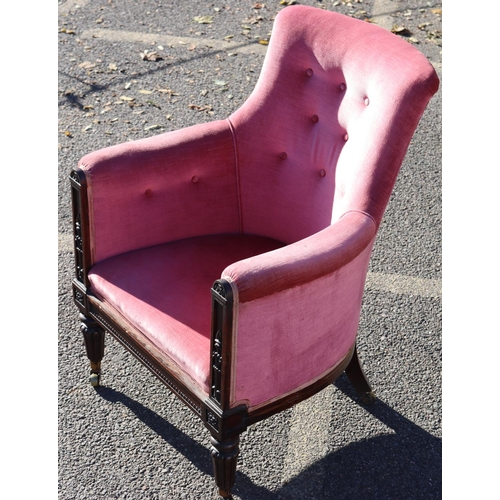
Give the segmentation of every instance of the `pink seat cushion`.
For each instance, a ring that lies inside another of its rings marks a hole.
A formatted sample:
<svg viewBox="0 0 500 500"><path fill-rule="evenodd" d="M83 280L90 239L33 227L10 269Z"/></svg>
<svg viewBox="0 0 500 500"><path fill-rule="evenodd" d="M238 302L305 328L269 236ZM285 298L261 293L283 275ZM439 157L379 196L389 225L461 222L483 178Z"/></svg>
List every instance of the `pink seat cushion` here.
<svg viewBox="0 0 500 500"><path fill-rule="evenodd" d="M211 287L214 281L220 278L222 272L229 264L284 246L281 242L264 237L248 235L210 235L181 240L119 255L100 262L93 267L89 274L92 289L120 312L122 316L138 329L168 356L208 394L209 386L211 307Z"/></svg>

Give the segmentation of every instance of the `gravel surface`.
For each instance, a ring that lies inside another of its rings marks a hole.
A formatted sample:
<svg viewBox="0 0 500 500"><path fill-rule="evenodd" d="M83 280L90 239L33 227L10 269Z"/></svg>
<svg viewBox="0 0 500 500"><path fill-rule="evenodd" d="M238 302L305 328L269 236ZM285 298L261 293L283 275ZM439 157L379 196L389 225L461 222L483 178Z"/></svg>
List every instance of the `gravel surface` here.
<svg viewBox="0 0 500 500"><path fill-rule="evenodd" d="M276 13L284 7L277 1L264 1L259 9L254 1L215 1L85 0L59 2L58 149L59 321L58 437L59 471L58 493L60 500L115 499L217 499L209 450L209 435L199 420L111 337L107 336L101 389L95 390L88 384L88 365L70 290L74 267L70 250L71 221L68 172L85 153L105 146L227 117L246 100L257 80ZM441 298L415 293L395 293L376 287L366 289L359 331L359 349L363 365L379 399L370 409L359 405L345 376L309 400L248 429L242 437L234 499L441 499ZM434 283L441 281L441 90L431 102L412 141L374 249L369 272L418 278ZM429 58L441 76L441 2L395 1L394 24L408 29L407 37ZM299 2L370 20L374 0L344 2L310 1ZM195 16L214 16L209 25L193 21ZM140 56L154 52L162 59L146 60ZM138 42L130 33L151 35Z"/></svg>

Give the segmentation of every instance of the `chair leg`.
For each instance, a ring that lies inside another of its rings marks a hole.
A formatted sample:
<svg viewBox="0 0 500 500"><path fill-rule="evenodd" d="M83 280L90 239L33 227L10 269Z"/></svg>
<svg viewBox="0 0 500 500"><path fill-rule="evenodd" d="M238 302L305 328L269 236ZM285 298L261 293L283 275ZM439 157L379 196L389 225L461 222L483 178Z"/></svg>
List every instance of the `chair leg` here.
<svg viewBox="0 0 500 500"><path fill-rule="evenodd" d="M239 435L234 437L220 441L213 437L211 438L212 450L211 452L214 470L215 481L219 489L219 494L225 499L232 499L231 490L234 484L237 463L237 459L239 452Z"/></svg>
<svg viewBox="0 0 500 500"><path fill-rule="evenodd" d="M83 334L87 356L89 358L91 367L90 382L93 387L98 387L100 383L101 361L104 355L104 343L105 331L95 320L80 313L79 318L81 322L81 330Z"/></svg>
<svg viewBox="0 0 500 500"><path fill-rule="evenodd" d="M354 353L350 362L344 371L364 404L374 404L376 397L365 375L361 366L357 350L355 347Z"/></svg>

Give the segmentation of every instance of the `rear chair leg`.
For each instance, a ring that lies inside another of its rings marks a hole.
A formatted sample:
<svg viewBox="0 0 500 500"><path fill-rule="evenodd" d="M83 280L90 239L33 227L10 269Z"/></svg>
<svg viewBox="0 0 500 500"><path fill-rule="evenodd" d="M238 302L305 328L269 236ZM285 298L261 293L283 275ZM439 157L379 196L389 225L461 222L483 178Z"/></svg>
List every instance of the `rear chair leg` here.
<svg viewBox="0 0 500 500"><path fill-rule="evenodd" d="M345 372L350 381L364 404L373 404L376 399L375 395L362 369L358 355L357 348L355 347L354 353L348 366L346 367Z"/></svg>
<svg viewBox="0 0 500 500"><path fill-rule="evenodd" d="M95 320L80 313L79 318L81 322L81 330L83 334L87 356L89 358L91 367L90 382L93 387L98 387L100 384L101 362L104 355L104 343L105 331Z"/></svg>

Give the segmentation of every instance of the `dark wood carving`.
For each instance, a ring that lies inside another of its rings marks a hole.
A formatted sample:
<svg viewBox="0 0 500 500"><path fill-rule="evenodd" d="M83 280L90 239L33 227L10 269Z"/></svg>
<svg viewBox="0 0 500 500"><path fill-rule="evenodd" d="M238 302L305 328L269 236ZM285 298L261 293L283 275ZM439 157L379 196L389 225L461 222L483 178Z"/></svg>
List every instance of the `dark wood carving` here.
<svg viewBox="0 0 500 500"><path fill-rule="evenodd" d="M83 243L81 221L81 215L82 214L78 213L74 225L74 241L75 257L75 261L76 279L83 283L84 281L83 251Z"/></svg>
<svg viewBox="0 0 500 500"><path fill-rule="evenodd" d="M88 287L87 274L91 264L90 259L88 217L87 184L84 172L77 168L70 173L72 204L73 226L74 247L75 269L75 280Z"/></svg>
<svg viewBox="0 0 500 500"><path fill-rule="evenodd" d="M221 404L221 386L222 382L221 378L222 362L222 332L219 328L216 333L213 343L214 347L212 353L212 376L211 393L211 397Z"/></svg>
<svg viewBox="0 0 500 500"><path fill-rule="evenodd" d="M206 421L209 426L215 431L218 432L219 430L219 419L215 413L211 410L210 409L206 409Z"/></svg>
<svg viewBox="0 0 500 500"><path fill-rule="evenodd" d="M73 289L73 297L76 304L81 307L82 310L86 310L86 302L85 297L86 299L85 293L76 286L74 286Z"/></svg>
<svg viewBox="0 0 500 500"><path fill-rule="evenodd" d="M213 290L222 297L225 298L226 298L226 291L222 283L223 282L217 281L213 284Z"/></svg>
<svg viewBox="0 0 500 500"><path fill-rule="evenodd" d="M219 441L213 437L211 438L212 450L211 452L214 468L215 481L219 489L219 494L224 498L230 497L231 489L234 484L236 471L237 459L239 452L239 435L223 441Z"/></svg>
<svg viewBox="0 0 500 500"><path fill-rule="evenodd" d="M211 379L210 384L211 392L210 397L219 404L222 409L229 408L230 396L231 353L232 345L232 319L233 297L230 284L224 280L217 280L212 287L212 315L211 338Z"/></svg>
<svg viewBox="0 0 500 500"><path fill-rule="evenodd" d="M89 358L91 367L91 373L97 376L93 385L98 385L99 381L99 377L101 370L101 362L104 355L104 347L105 333L103 328L94 319L83 314L79 314L79 318L81 322L81 331L83 334L87 356Z"/></svg>

